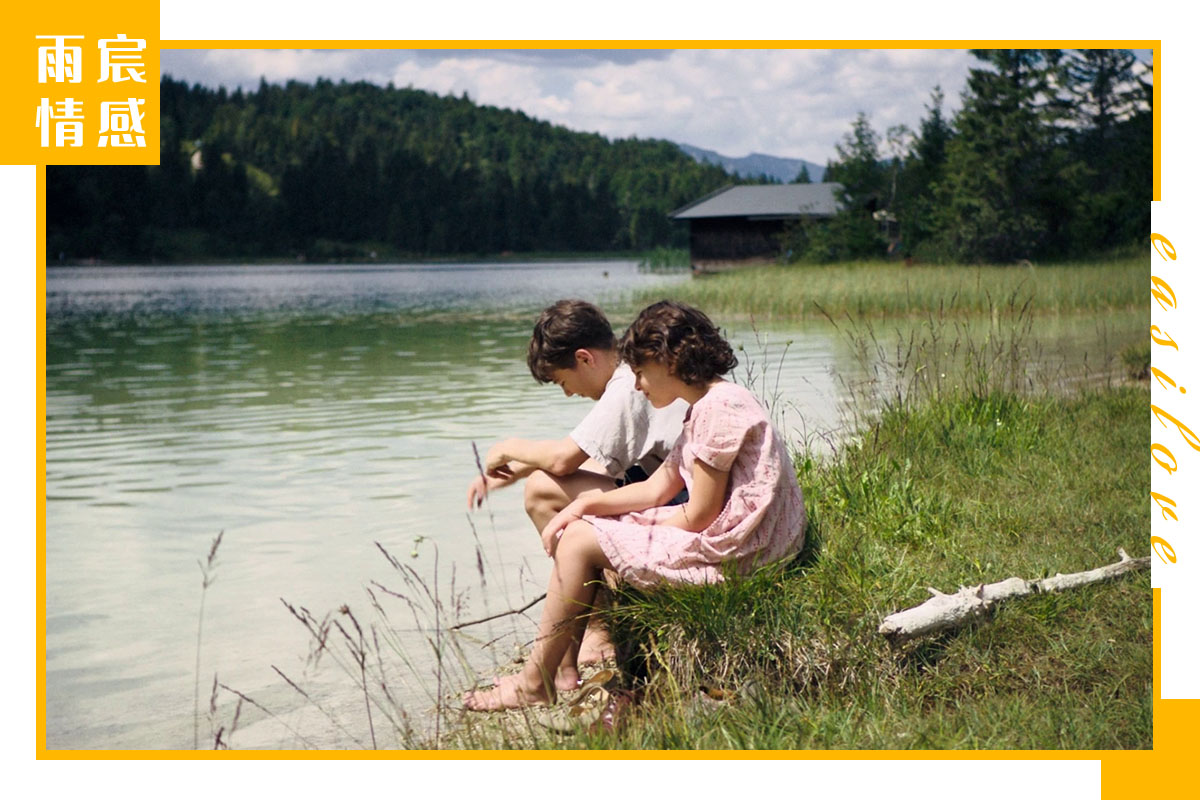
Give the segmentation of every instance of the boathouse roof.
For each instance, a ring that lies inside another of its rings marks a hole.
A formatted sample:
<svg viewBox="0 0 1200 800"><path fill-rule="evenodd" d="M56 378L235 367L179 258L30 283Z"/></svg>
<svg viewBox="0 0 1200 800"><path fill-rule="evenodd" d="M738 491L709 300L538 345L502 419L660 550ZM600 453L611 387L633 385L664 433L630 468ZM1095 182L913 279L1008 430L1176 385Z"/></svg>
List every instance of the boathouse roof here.
<svg viewBox="0 0 1200 800"><path fill-rule="evenodd" d="M725 217L739 217L757 219L782 219L804 217L828 217L836 214L839 204L834 191L841 186L835 182L779 185L747 185L727 186L671 212L669 217L682 220Z"/></svg>

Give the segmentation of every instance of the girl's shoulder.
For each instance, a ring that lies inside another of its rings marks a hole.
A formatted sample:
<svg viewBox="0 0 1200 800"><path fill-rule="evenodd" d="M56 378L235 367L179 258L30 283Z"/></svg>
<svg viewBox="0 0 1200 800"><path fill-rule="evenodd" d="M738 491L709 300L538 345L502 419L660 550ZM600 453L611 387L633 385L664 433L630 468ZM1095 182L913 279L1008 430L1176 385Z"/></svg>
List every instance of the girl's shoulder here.
<svg viewBox="0 0 1200 800"><path fill-rule="evenodd" d="M760 406L753 393L744 387L729 380L724 380L712 386L704 399L709 400L712 406L737 409L758 410Z"/></svg>
<svg viewBox="0 0 1200 800"><path fill-rule="evenodd" d="M721 471L729 471L748 440L758 441L761 432L770 425L754 395L743 387L728 381L711 386L706 394L693 407L694 414L690 424L686 429L688 443L693 449L696 458Z"/></svg>
<svg viewBox="0 0 1200 800"><path fill-rule="evenodd" d="M765 415L757 399L749 390L731 381L725 380L712 386L702 399L696 404L696 408L703 416L720 419L730 423L735 420L751 423L760 419L764 419Z"/></svg>

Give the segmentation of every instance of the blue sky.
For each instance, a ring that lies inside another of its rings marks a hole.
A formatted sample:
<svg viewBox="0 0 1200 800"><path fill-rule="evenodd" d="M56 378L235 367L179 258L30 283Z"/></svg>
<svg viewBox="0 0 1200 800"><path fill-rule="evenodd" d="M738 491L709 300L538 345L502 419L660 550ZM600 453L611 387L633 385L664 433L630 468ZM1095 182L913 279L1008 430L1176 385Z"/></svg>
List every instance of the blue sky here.
<svg viewBox="0 0 1200 800"><path fill-rule="evenodd" d="M256 88L261 76L276 84L292 79L310 82L320 77L406 86L447 94L467 93L478 103L522 110L531 116L581 131L598 132L610 137L664 138L738 156L755 152L825 163L859 111L865 112L881 136L892 125L918 126L935 85L944 89L948 113L957 109L969 68L978 62L964 50L787 50L737 49L725 50L162 50L162 72L178 79L213 86Z"/></svg>

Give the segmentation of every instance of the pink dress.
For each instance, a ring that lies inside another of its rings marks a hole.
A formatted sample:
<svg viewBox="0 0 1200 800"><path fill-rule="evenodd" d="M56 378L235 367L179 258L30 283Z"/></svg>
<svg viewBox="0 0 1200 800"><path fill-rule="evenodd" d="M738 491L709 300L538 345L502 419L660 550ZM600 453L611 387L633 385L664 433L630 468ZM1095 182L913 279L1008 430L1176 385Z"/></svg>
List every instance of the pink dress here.
<svg viewBox="0 0 1200 800"><path fill-rule="evenodd" d="M615 517L584 516L595 528L599 545L624 580L644 589L666 582L699 584L721 582L728 562L740 573L795 555L803 544L806 517L802 496L784 442L753 395L743 387L727 381L715 384L687 413L682 434L660 469L678 469L690 493L694 463L698 459L718 470L730 472L726 502L715 522L698 533L660 523L680 511L678 506L652 508Z"/></svg>

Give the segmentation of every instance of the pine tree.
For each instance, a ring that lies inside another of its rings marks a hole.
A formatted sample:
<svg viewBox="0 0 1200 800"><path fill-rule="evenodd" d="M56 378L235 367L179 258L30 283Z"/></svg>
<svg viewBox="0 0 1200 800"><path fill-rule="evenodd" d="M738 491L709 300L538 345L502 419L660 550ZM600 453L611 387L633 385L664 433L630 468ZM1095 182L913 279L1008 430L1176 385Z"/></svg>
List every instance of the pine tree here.
<svg viewBox="0 0 1200 800"><path fill-rule="evenodd" d="M686 243L686 227L671 225L666 213L729 182L729 177L719 166L698 164L672 144L658 140L609 140L597 134L575 133L517 112L478 106L468 97L441 97L425 91L324 80L271 85L262 80L254 92L229 92L188 85L164 75L160 88L163 140L162 167L148 167L150 210L129 225L107 227L107 210L123 204L116 185L75 166L53 169L48 236L65 259L86 257L133 258L144 252L165 260L182 256L170 247L199 242L209 253L189 250L186 255L360 257L382 246L386 258L440 253L634 248ZM206 165L196 170L186 160L199 149Z"/></svg>
<svg viewBox="0 0 1200 800"><path fill-rule="evenodd" d="M945 170L936 192L935 233L942 250L955 259L1001 263L1045 253L1062 223L1077 178L1070 159L1056 143L1055 108L1051 103L1054 71L1062 54L1057 50L972 50L987 66L971 70L962 108L955 120L956 136L947 144Z"/></svg>
<svg viewBox="0 0 1200 800"><path fill-rule="evenodd" d="M886 243L880 234L873 213L885 208L889 184L887 171L880 160L879 138L865 114L860 112L842 141L836 145L837 159L827 164L824 181L841 184L835 193L842 207L835 217L823 226L806 234L807 246L806 259L821 261L877 257L885 252Z"/></svg>
<svg viewBox="0 0 1200 800"><path fill-rule="evenodd" d="M935 187L942 179L946 157L946 150L954 132L943 111L944 93L938 85L932 92L930 104L925 105L926 115L921 121L899 175L895 213L899 219L901 243L905 255L913 254L933 236L934 196Z"/></svg>
<svg viewBox="0 0 1200 800"><path fill-rule="evenodd" d="M1129 50L1090 49L1067 52L1059 66L1058 76L1064 133L1082 164L1081 193L1069 230L1071 249L1110 247L1134 239L1148 231L1152 160L1152 86L1144 79L1151 71Z"/></svg>
<svg viewBox="0 0 1200 800"><path fill-rule="evenodd" d="M1063 93L1059 99L1066 109L1064 114L1078 127L1094 130L1100 140L1108 138L1116 124L1148 109L1149 103L1145 93L1145 85L1139 81L1135 68L1139 62L1131 50L1099 49L1083 49L1066 52L1058 67L1057 79Z"/></svg>
<svg viewBox="0 0 1200 800"><path fill-rule="evenodd" d="M872 127L865 113L860 112L852 124L851 130L836 147L838 158L827 167L825 181L841 183L840 198L846 208L873 213L885 200L886 171L880 161L879 136Z"/></svg>

